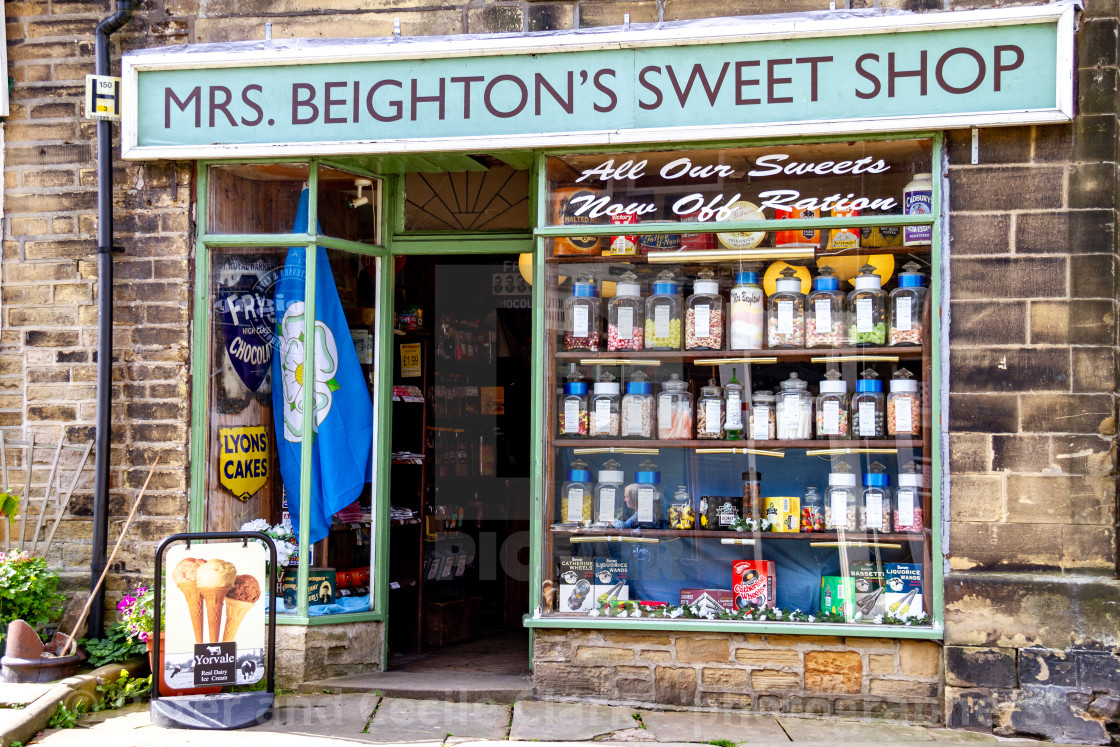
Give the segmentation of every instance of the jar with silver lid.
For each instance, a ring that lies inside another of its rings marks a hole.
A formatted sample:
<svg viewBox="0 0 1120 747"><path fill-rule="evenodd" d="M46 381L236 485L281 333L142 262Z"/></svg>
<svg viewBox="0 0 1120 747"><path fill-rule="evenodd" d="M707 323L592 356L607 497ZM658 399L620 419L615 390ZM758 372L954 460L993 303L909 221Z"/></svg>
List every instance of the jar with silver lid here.
<svg viewBox="0 0 1120 747"><path fill-rule="evenodd" d="M626 510L623 498L624 486L624 473L619 462L611 459L603 463L598 474L598 481L595 487L594 518L595 523L611 527L626 518Z"/></svg>
<svg viewBox="0 0 1120 747"><path fill-rule="evenodd" d="M907 369L903 368L895 372L890 382L890 393L887 404L887 416L888 436L902 435L916 437L921 435L921 399L919 393L918 382Z"/></svg>
<svg viewBox="0 0 1120 747"><path fill-rule="evenodd" d="M748 418L749 426L748 430L750 439L757 441L776 439L776 398L773 392L766 390L758 390L752 394L752 405Z"/></svg>
<svg viewBox="0 0 1120 747"><path fill-rule="evenodd" d="M590 434L591 438L619 437L621 425L620 402L620 386L613 375L609 372L604 372L593 386L593 390L590 400Z"/></svg>
<svg viewBox="0 0 1120 747"><path fill-rule="evenodd" d="M776 280L776 292L770 297L767 315L768 336L768 347L773 348L800 348L805 346L805 307L806 297L802 290L802 282L791 267L787 267L781 271L782 277Z"/></svg>
<svg viewBox="0 0 1120 747"><path fill-rule="evenodd" d="M856 476L846 462L838 461L829 476L824 508L824 527L826 531L858 531L858 519L856 485Z"/></svg>
<svg viewBox="0 0 1120 747"><path fill-rule="evenodd" d="M867 264L860 268L860 273L852 280L855 288L848 296L848 305L849 343L860 346L884 346L887 341L887 318L886 304L887 294L881 289L882 281L873 265Z"/></svg>
<svg viewBox="0 0 1120 747"><path fill-rule="evenodd" d="M778 440L804 440L812 437L813 399L807 388L808 382L800 379L795 371L789 378L781 382L776 404L776 434Z"/></svg>
<svg viewBox="0 0 1120 747"><path fill-rule="evenodd" d="M667 381L663 382L657 401L657 438L664 440L688 440L692 438L693 424L692 398L688 388L688 382L681 380L679 374L673 373Z"/></svg>
<svg viewBox="0 0 1120 747"><path fill-rule="evenodd" d="M696 417L697 429L696 438L701 439L722 439L724 435L723 427L724 419L724 402L721 388L714 378L709 380L708 385L701 388L700 396L697 402L697 412Z"/></svg>
<svg viewBox="0 0 1120 747"><path fill-rule="evenodd" d="M821 439L848 439L850 434L847 386L840 373L831 367L819 384L819 393L816 403L816 438Z"/></svg>
<svg viewBox="0 0 1120 747"><path fill-rule="evenodd" d="M723 312L723 299L719 292L719 284L710 270L704 270L699 273L694 285L694 294L687 299L685 318L685 350L721 350L723 346L724 317Z"/></svg>

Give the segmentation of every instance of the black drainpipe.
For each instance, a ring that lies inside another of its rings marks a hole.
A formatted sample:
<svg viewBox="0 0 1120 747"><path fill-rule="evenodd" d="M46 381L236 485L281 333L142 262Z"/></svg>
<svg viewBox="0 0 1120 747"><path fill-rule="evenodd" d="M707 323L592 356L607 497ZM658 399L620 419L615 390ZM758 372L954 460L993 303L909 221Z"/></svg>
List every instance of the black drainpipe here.
<svg viewBox="0 0 1120 747"><path fill-rule="evenodd" d="M95 456L95 491L93 507L93 526L90 588L92 592L105 568L109 518L109 504L110 419L113 349L113 279L112 126L110 120L98 120L96 125L97 141L98 217L98 330ZM133 0L117 0L117 11L97 24L95 35L95 73L100 76L110 76L110 36L126 24L133 8ZM94 595L88 625L88 637L102 639L104 632L104 604L105 590L103 585Z"/></svg>

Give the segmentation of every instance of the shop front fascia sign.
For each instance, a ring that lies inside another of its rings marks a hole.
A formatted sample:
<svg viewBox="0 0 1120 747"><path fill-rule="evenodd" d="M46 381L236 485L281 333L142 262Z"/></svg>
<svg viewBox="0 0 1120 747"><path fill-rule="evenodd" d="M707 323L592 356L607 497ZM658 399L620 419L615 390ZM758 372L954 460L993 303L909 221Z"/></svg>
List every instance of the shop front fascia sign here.
<svg viewBox="0 0 1120 747"><path fill-rule="evenodd" d="M135 52L123 58L123 155L127 158L191 158L452 151L631 144L697 140L918 130L1069 121L1073 113L1073 37L1077 3L1065 2L1035 7L920 14L875 11L807 14L786 20L720 19L719 25L687 22L631 31L405 40L255 42Z"/></svg>

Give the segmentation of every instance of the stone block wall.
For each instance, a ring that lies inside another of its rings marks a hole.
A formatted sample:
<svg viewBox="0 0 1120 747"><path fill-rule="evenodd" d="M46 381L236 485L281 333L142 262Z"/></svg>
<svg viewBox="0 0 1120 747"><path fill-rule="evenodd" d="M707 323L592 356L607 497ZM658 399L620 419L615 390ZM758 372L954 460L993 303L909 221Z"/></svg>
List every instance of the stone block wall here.
<svg viewBox="0 0 1120 747"><path fill-rule="evenodd" d="M276 632L277 666L276 686L293 690L302 683L328 678L361 673L380 669L383 647L384 624L379 621L305 626L277 625Z"/></svg>
<svg viewBox="0 0 1120 747"><path fill-rule="evenodd" d="M739 634L705 634L662 631L638 632L536 630L534 639L533 664L535 691L540 698L592 700L607 702L778 712L878 717L936 722L940 719L941 646L935 642L851 637Z"/></svg>

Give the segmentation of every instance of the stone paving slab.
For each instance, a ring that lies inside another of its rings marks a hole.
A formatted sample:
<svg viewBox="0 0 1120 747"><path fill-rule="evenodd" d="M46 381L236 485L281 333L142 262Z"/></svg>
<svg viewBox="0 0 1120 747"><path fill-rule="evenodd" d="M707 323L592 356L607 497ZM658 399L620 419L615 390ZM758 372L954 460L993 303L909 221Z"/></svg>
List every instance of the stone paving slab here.
<svg viewBox="0 0 1120 747"><path fill-rule="evenodd" d="M284 696L278 699L270 720L250 729L256 731L263 731L327 736L356 737L364 731L381 698L371 695L350 695Z"/></svg>
<svg viewBox="0 0 1120 747"><path fill-rule="evenodd" d="M950 729L930 728L928 731L934 741L954 743L993 742L997 742L1001 740L992 734L965 730Z"/></svg>
<svg viewBox="0 0 1120 747"><path fill-rule="evenodd" d="M654 711L641 711L644 725L658 742L708 742L712 740L727 740L737 743L786 743L790 741L782 727L773 716L730 712Z"/></svg>
<svg viewBox="0 0 1120 747"><path fill-rule="evenodd" d="M633 728L638 724L632 716L638 709L578 703L567 703L532 701L517 701L514 705L512 728L509 736L510 740L543 741L588 741L609 733Z"/></svg>
<svg viewBox="0 0 1120 747"><path fill-rule="evenodd" d="M508 705L394 698L384 698L377 709L376 715L370 724L366 738L377 741L392 741L389 736L399 734L403 736L414 735L418 738L443 740L447 736L505 740L510 722L510 709Z"/></svg>
<svg viewBox="0 0 1120 747"><path fill-rule="evenodd" d="M777 720L793 742L854 742L868 744L883 742L926 742L934 740L925 727L882 721L861 721L833 719L798 718L778 716Z"/></svg>
<svg viewBox="0 0 1120 747"><path fill-rule="evenodd" d="M52 684L32 684L0 683L0 707L4 708L16 705L26 705L34 701L51 690L53 686Z"/></svg>

